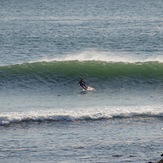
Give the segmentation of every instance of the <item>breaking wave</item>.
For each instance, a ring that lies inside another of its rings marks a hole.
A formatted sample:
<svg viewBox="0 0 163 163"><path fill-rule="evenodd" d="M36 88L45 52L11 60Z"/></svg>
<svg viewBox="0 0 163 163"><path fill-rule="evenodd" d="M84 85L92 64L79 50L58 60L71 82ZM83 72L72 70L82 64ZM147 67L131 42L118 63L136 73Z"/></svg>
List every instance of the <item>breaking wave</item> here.
<svg viewBox="0 0 163 163"><path fill-rule="evenodd" d="M98 80L108 79L123 78L130 78L153 79L158 79L163 80L163 72L162 74L163 67L163 63L155 62L138 62L134 63L116 62L94 61L77 61L73 60L75 61L60 61L42 62L28 63L6 66L1 66L0 69L0 82L1 84L7 81L7 82L12 81L12 82L17 81L21 82L28 81L32 83L38 83L41 81L45 81L43 82L48 83L48 81L52 81L75 80L81 77L91 78L95 78Z"/></svg>
<svg viewBox="0 0 163 163"><path fill-rule="evenodd" d="M0 125L3 126L12 124L31 123L36 122L40 123L49 122L60 122L67 121L65 122L82 121L90 121L103 120L116 119L120 118L121 119L125 118L144 117L158 117L163 118L163 108L162 106L154 107L148 106L144 106L140 107L140 106L135 107L131 106L133 107L124 107L119 108L115 107L105 108L87 108L86 110L82 109L76 110L60 110L62 109L56 110L39 111L21 112L9 112L1 113L0 116Z"/></svg>

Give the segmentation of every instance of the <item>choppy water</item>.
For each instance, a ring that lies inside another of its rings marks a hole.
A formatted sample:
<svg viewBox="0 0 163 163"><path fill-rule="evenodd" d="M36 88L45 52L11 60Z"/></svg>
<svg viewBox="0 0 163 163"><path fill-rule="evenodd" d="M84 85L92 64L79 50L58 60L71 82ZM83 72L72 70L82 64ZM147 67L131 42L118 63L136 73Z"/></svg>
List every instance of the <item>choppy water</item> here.
<svg viewBox="0 0 163 163"><path fill-rule="evenodd" d="M0 104L0 158L1 162L106 162L140 162L157 161L163 150L163 127L162 123L163 117L163 49L162 45L163 39L163 2L160 0L152 1L112 0L92 1L66 0L56 1L48 0L45 2L41 0L37 1L31 1L10 0L0 2ZM91 92L82 90L77 83L82 77L88 86L94 87L96 91Z"/></svg>

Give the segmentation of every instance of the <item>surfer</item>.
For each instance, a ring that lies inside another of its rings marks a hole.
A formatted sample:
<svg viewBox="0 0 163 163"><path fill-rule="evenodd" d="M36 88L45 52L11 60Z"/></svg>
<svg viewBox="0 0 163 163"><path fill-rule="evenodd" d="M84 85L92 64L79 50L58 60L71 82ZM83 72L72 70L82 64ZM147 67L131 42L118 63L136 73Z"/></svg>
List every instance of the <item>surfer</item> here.
<svg viewBox="0 0 163 163"><path fill-rule="evenodd" d="M84 79L80 79L79 83L78 83L83 89L87 90L87 87L84 81L82 80Z"/></svg>

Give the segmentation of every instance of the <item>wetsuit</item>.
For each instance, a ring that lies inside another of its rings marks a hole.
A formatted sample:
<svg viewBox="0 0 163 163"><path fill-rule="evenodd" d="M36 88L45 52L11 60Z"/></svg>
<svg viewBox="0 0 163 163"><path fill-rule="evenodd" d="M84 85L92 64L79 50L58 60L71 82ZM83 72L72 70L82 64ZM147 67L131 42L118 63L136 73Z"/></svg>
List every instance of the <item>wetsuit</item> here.
<svg viewBox="0 0 163 163"><path fill-rule="evenodd" d="M87 86L86 86L84 81L81 79L78 84L84 89L86 90L87 88Z"/></svg>

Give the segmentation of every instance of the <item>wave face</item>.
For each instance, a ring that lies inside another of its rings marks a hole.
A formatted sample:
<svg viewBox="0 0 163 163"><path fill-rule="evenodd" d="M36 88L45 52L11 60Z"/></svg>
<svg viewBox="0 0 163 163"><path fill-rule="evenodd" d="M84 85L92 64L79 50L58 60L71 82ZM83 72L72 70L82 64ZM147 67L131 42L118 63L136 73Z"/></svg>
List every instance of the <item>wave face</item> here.
<svg viewBox="0 0 163 163"><path fill-rule="evenodd" d="M0 66L0 84L2 85L6 83L12 83L31 84L35 84L37 85L41 83L47 84L52 82L56 83L62 83L66 81L68 82L72 82L75 80L79 80L80 77L90 79L91 77L95 81L107 81L118 79L123 79L133 81L142 81L142 83L149 82L154 84L158 82L162 83L163 79L163 63L155 62L141 62L133 63L115 62L93 61L52 61L50 62L43 62L27 63L8 66Z"/></svg>
<svg viewBox="0 0 163 163"><path fill-rule="evenodd" d="M101 120L118 119L140 117L156 117L163 118L163 107L161 106L154 107L148 106L139 106L135 107L134 106L130 107L124 107L116 108L118 107L100 108L92 108L73 110L63 110L61 109L41 111L19 112L1 113L0 116L0 125L2 126L4 125L15 124L38 122L56 122L71 121L69 122L78 121L90 121Z"/></svg>

